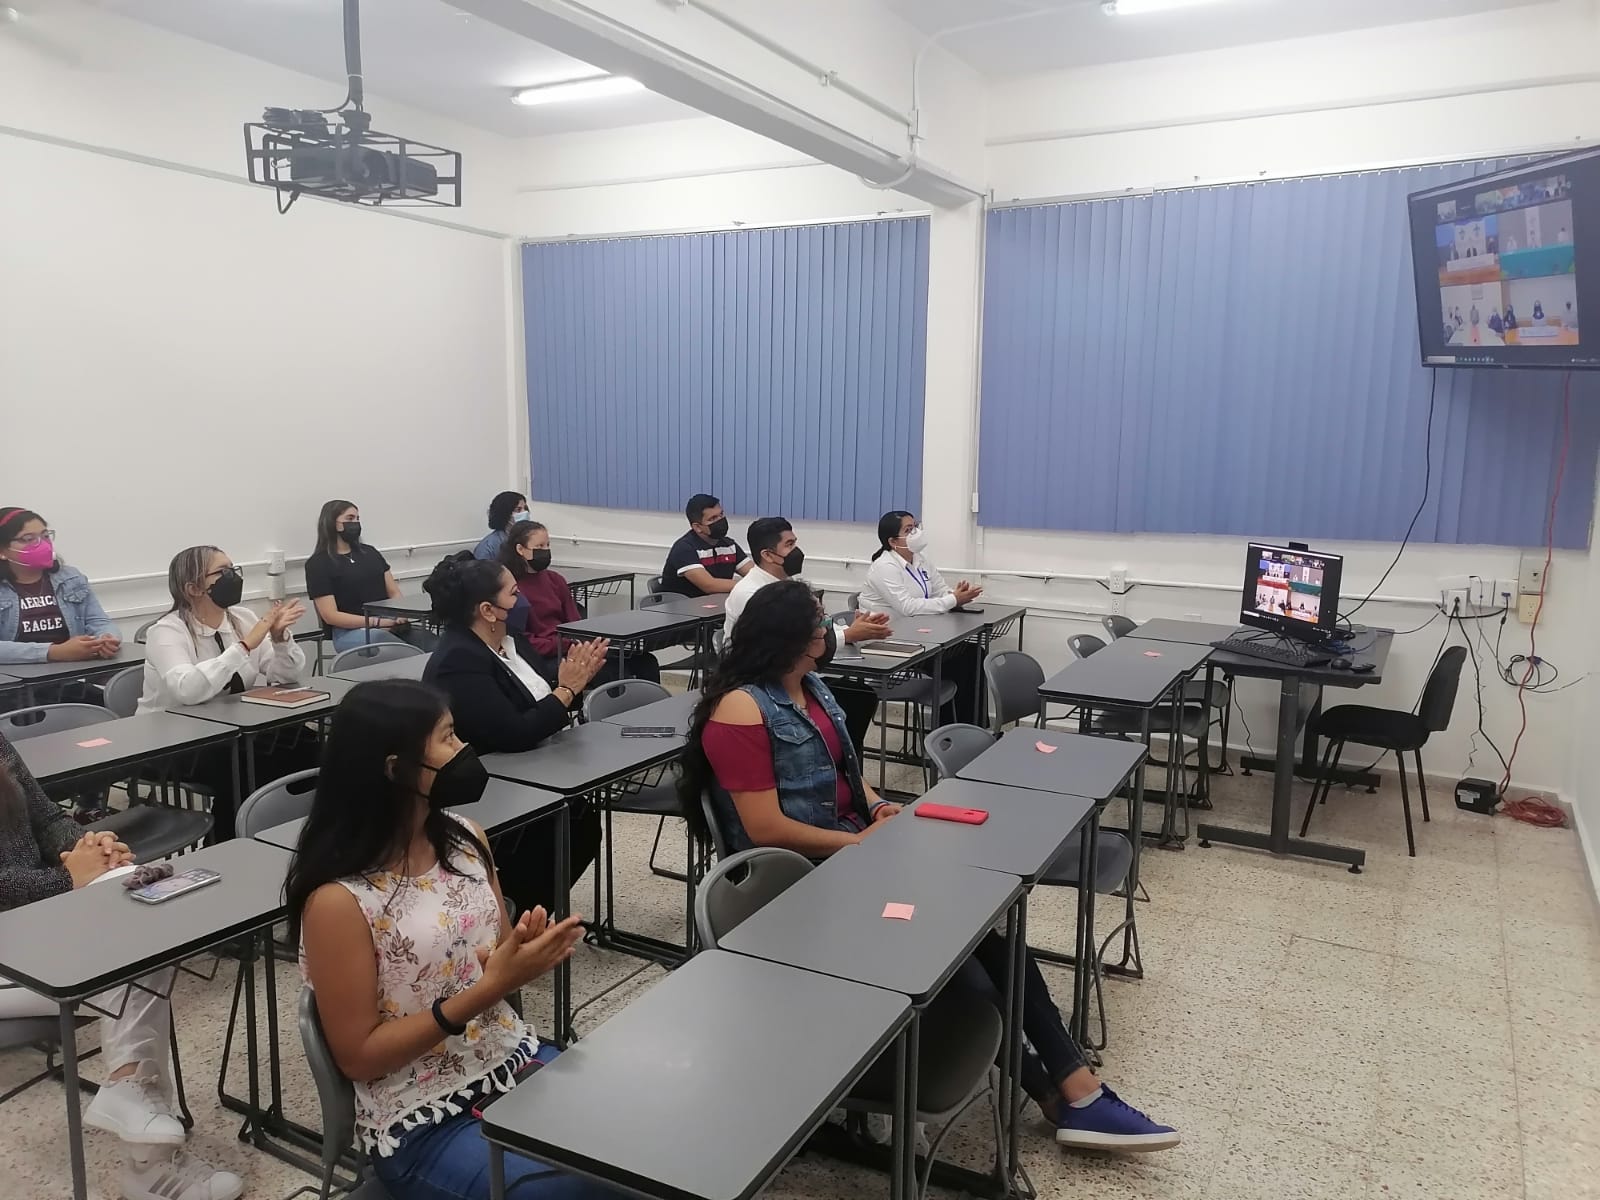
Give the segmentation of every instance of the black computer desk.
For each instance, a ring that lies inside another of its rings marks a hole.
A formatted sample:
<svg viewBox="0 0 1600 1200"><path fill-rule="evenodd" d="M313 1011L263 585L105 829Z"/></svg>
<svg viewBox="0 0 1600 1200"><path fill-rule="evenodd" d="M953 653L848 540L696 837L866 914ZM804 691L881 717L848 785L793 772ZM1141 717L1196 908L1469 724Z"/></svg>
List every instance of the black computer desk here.
<svg viewBox="0 0 1600 1200"><path fill-rule="evenodd" d="M1322 708L1322 692L1325 687L1358 688L1382 682L1394 632L1358 627L1350 635L1351 648L1344 656L1355 662L1372 662L1373 670L1360 674L1327 666L1303 667L1217 650L1209 661L1215 669L1234 676L1279 679L1280 691L1275 758L1246 757L1241 761L1248 768L1274 771L1271 832L1267 834L1200 823L1197 830L1201 847L1213 842L1267 850L1278 855L1292 855L1348 864L1352 872L1358 874L1365 861L1365 850L1290 837L1292 788L1295 775L1312 780L1318 772L1315 720ZM1378 778L1354 772L1341 772L1335 777L1348 782L1366 783L1374 790ZM1295 741L1304 723L1302 757L1297 763Z"/></svg>

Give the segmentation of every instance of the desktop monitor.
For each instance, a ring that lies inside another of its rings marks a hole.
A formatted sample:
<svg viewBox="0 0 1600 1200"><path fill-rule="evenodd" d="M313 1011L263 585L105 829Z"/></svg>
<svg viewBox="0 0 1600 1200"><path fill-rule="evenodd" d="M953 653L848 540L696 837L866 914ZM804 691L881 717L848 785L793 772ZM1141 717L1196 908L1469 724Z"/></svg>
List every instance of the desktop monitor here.
<svg viewBox="0 0 1600 1200"><path fill-rule="evenodd" d="M1427 366L1600 369L1600 150L1591 149L1413 194L1408 199L1423 364Z"/></svg>
<svg viewBox="0 0 1600 1200"><path fill-rule="evenodd" d="M1343 558L1338 555L1259 543L1249 543L1241 601L1240 623L1306 641L1328 641L1334 637L1338 612Z"/></svg>

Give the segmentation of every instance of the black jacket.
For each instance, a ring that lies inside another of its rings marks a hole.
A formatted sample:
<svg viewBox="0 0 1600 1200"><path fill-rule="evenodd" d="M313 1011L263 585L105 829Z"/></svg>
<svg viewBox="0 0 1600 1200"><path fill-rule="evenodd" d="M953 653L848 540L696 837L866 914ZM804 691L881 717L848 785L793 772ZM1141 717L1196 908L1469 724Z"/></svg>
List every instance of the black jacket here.
<svg viewBox="0 0 1600 1200"><path fill-rule="evenodd" d="M478 636L470 631L446 629L432 653L422 678L447 693L458 736L482 753L527 751L568 725L570 715L566 705L553 694L538 702ZM512 638L518 654L537 671L534 653L524 637Z"/></svg>

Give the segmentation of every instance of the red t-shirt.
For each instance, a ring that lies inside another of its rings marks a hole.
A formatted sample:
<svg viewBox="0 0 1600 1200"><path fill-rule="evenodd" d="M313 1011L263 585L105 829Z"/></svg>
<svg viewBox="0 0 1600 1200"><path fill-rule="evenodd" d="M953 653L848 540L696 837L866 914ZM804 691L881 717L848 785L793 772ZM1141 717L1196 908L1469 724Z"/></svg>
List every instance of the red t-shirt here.
<svg viewBox="0 0 1600 1200"><path fill-rule="evenodd" d="M46 573L34 584L23 584L14 580L11 585L19 597L19 622L15 641L35 643L58 644L68 640L70 634L59 606L50 575Z"/></svg>
<svg viewBox="0 0 1600 1200"><path fill-rule="evenodd" d="M770 736L765 725L735 725L712 720L706 724L701 743L719 784L728 792L756 792L777 789ZM857 830L865 828L865 820L857 808L846 775L837 769L843 758L842 747L835 726L820 701L807 693L807 713L821 735L836 769L836 806L841 827Z"/></svg>
<svg viewBox="0 0 1600 1200"><path fill-rule="evenodd" d="M562 575L547 569L540 572L531 572L517 580L517 589L528 603L530 609L526 637L535 651L546 657L558 656L561 652L560 640L554 632L559 625L578 620L580 615L569 586Z"/></svg>

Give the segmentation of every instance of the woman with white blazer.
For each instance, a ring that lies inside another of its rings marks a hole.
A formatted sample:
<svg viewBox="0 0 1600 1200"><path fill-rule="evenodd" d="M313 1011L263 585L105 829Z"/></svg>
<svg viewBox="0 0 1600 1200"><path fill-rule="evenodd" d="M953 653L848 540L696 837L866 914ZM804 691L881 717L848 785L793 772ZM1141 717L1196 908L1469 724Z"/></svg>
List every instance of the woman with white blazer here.
<svg viewBox="0 0 1600 1200"><path fill-rule="evenodd" d="M195 546L178 553L169 564L168 585L173 607L147 630L143 690L138 711L149 712L200 704L224 694L240 693L259 686L296 684L306 675L306 654L289 633L305 611L299 600L273 606L263 618L241 604L244 573L216 546ZM217 840L233 835L233 812L242 797L234 795L231 757L226 748L202 750L196 768L183 772L186 779L209 787L217 799L214 809ZM257 779L263 783L315 763L313 746L282 745L256 748Z"/></svg>
<svg viewBox="0 0 1600 1200"><path fill-rule="evenodd" d="M884 514L878 524L879 549L874 553L857 607L867 612L887 612L894 616L914 617L944 614L979 597L983 589L962 579L953 588L924 555L929 539L914 514L898 509ZM941 670L942 678L955 683L954 721L978 723L976 674L980 667L977 647L969 642L945 650Z"/></svg>

